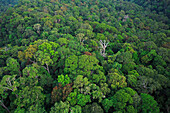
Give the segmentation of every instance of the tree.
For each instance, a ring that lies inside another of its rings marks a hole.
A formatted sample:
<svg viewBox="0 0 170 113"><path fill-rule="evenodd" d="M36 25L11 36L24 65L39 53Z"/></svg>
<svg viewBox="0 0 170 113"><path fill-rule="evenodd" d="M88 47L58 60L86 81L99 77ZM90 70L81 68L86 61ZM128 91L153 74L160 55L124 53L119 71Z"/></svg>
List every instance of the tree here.
<svg viewBox="0 0 170 113"><path fill-rule="evenodd" d="M110 86L106 83L100 83L100 89L104 95L106 95L110 93L110 88L107 86Z"/></svg>
<svg viewBox="0 0 170 113"><path fill-rule="evenodd" d="M54 107L52 107L50 113L69 113L70 104L66 101L67 102L62 102L61 100L58 104L58 102L55 103Z"/></svg>
<svg viewBox="0 0 170 113"><path fill-rule="evenodd" d="M40 30L41 26L40 24L35 24L33 28L35 30L36 30L37 33L40 34Z"/></svg>
<svg viewBox="0 0 170 113"><path fill-rule="evenodd" d="M84 113L104 113L104 112L100 105L99 105L95 102L91 103L93 104L89 104L84 107L83 112Z"/></svg>
<svg viewBox="0 0 170 113"><path fill-rule="evenodd" d="M100 52L103 57L107 57L106 56L105 50L109 43L109 40L107 43L105 39L104 41L104 43L101 39L99 43L100 44L100 48L101 48Z"/></svg>
<svg viewBox="0 0 170 113"><path fill-rule="evenodd" d="M18 108L24 107L25 109L28 108L34 104L38 104L38 103L42 104L45 98L45 96L42 92L43 90L44 89L39 86L35 86L31 87L29 86L25 86L27 87L24 87L20 90L18 94L18 99L17 97L14 103L17 105Z"/></svg>
<svg viewBox="0 0 170 113"><path fill-rule="evenodd" d="M105 26L108 26L104 23L100 23L102 24L98 23L95 28L94 30L98 32L103 33L105 30L106 32L107 27Z"/></svg>
<svg viewBox="0 0 170 113"><path fill-rule="evenodd" d="M69 94L67 98L67 102L68 100L71 106L72 106L76 105L77 101L77 96L78 94L77 89L73 89L75 90Z"/></svg>
<svg viewBox="0 0 170 113"><path fill-rule="evenodd" d="M92 39L91 39L89 44L88 44L90 48L92 48L93 51L97 50L98 46L97 41L96 41Z"/></svg>
<svg viewBox="0 0 170 113"><path fill-rule="evenodd" d="M96 39L99 40L106 40L106 39L105 35L101 33L97 33Z"/></svg>
<svg viewBox="0 0 170 113"><path fill-rule="evenodd" d="M74 89L74 92L71 92L68 97L67 99L73 107L76 103L80 105L81 106L87 105L85 104L92 101L91 100L90 98L92 97L89 95L82 94L77 91L77 89Z"/></svg>
<svg viewBox="0 0 170 113"><path fill-rule="evenodd" d="M103 68L97 64L100 62L93 56L85 55L81 55L80 57L79 55L79 59L78 66L79 66L77 72L77 74L83 75L88 77L89 80L91 78L91 74L92 76L96 70L99 70Z"/></svg>
<svg viewBox="0 0 170 113"><path fill-rule="evenodd" d="M155 66L159 65L164 67L168 64L163 60L162 56L158 55L154 58L153 63L154 67Z"/></svg>
<svg viewBox="0 0 170 113"><path fill-rule="evenodd" d="M53 61L50 56L52 56L48 53L44 53L41 51L37 51L34 56L37 62L39 62L42 66L45 65L47 66L45 67L44 67L48 72L49 73L50 73L49 66L50 65L54 64L53 63Z"/></svg>
<svg viewBox="0 0 170 113"><path fill-rule="evenodd" d="M95 73L91 76L87 78L91 79L91 81L97 84L100 83L106 82L106 77L102 71L100 70L96 70L96 73Z"/></svg>
<svg viewBox="0 0 170 113"><path fill-rule="evenodd" d="M68 75L63 76L65 75L59 75L57 79L59 84L60 83L63 85L61 86L65 86L65 85L70 83L71 81L69 77L68 76Z"/></svg>
<svg viewBox="0 0 170 113"><path fill-rule="evenodd" d="M6 62L7 66L7 68L6 66L7 70L9 70L11 75L18 74L21 76L20 67L20 66L16 59L12 58L8 58Z"/></svg>
<svg viewBox="0 0 170 113"><path fill-rule="evenodd" d="M138 74L136 70L131 70L133 71L129 71L127 77L127 82L129 86L136 87L137 83L137 78L141 75Z"/></svg>
<svg viewBox="0 0 170 113"><path fill-rule="evenodd" d="M137 65L133 62L129 62L127 63L123 63L122 70L125 74L126 73L129 71L135 70L134 69L136 66Z"/></svg>
<svg viewBox="0 0 170 113"><path fill-rule="evenodd" d="M49 72L47 73L50 73L49 66L55 65L55 67L59 57L59 51L58 53L57 49L59 46L59 44L54 42L43 41L42 43L41 41L38 47L39 51L37 51L35 55L34 56L34 57L37 61L39 63ZM45 64L46 66L46 67L44 66Z"/></svg>
<svg viewBox="0 0 170 113"><path fill-rule="evenodd" d="M141 97L137 93L142 93L151 94L159 104L160 112L169 112L169 83L170 67L169 69L170 57L169 43L170 35L169 24L168 19L170 16L164 15L170 8L168 0L78 0L13 0L19 3L13 7L9 8L6 12L2 13L1 12L4 7L1 3L8 3L12 0L0 0L0 112L28 113L29 112L50 112L51 107L53 109L51 112L84 112L93 113L98 112L126 113L147 112L152 112L151 110L143 111L143 108L148 109L147 105L155 104L154 100L150 103L142 102ZM60 102L61 100L64 104L64 108ZM129 88L130 86L133 90Z"/></svg>
<svg viewBox="0 0 170 113"><path fill-rule="evenodd" d="M9 92L10 90L12 92L12 94L16 94L16 97L18 97L17 93L14 93L17 91L20 84L18 83L16 79L16 75L7 75L3 76L3 77L0 83L0 105L4 108L9 112L10 112L10 111L6 105L4 104L6 104L4 100L4 98L5 100L10 93Z"/></svg>
<svg viewBox="0 0 170 113"><path fill-rule="evenodd" d="M18 83L16 79L16 75L7 75L3 76L3 77L0 83L0 88L1 94L2 94L9 90L10 91L15 92L17 90L17 86L18 88L20 84Z"/></svg>
<svg viewBox="0 0 170 113"><path fill-rule="evenodd" d="M102 101L102 105L104 108L106 112L108 112L111 106L112 108L113 105L112 100L110 100L106 98L107 99L105 99Z"/></svg>
<svg viewBox="0 0 170 113"><path fill-rule="evenodd" d="M62 86L59 82L58 86L55 86L52 91L51 94L52 103L58 102L62 100L62 101L66 101L65 100L71 92L72 90L72 86L71 85L73 84L67 84L64 86Z"/></svg>
<svg viewBox="0 0 170 113"><path fill-rule="evenodd" d="M69 42L70 41L65 38L59 38L57 41L57 42L61 47L64 46L66 47L68 44Z"/></svg>
<svg viewBox="0 0 170 113"><path fill-rule="evenodd" d="M91 99L90 95L80 94L78 94L77 97L77 104L81 106L85 106L87 104L85 103L91 102L91 101L90 97Z"/></svg>
<svg viewBox="0 0 170 113"><path fill-rule="evenodd" d="M38 104L34 105L32 105L27 112L28 113L36 113L34 112L39 113L47 113L45 109L42 105Z"/></svg>
<svg viewBox="0 0 170 113"><path fill-rule="evenodd" d="M116 111L126 112L130 112L132 111L133 113L137 113L137 108L136 110L133 106L134 101L133 98L137 92L132 89L128 87L123 89L122 89L118 91L117 91L115 95L111 97L112 103L113 101L113 106Z"/></svg>
<svg viewBox="0 0 170 113"><path fill-rule="evenodd" d="M98 85L94 84L90 84L91 91L91 95L93 99L93 100L98 99L99 104L102 100L102 99L106 97L106 96L103 94L107 92L103 90L101 90L101 89ZM102 91L103 91L103 92L102 93Z"/></svg>
<svg viewBox="0 0 170 113"><path fill-rule="evenodd" d="M65 61L68 56L72 55L70 49L63 46L57 49L59 56L58 60L59 58L58 62L57 62L54 64L58 69L59 70L58 73L62 74L64 70L64 65Z"/></svg>
<svg viewBox="0 0 170 113"><path fill-rule="evenodd" d="M32 59L34 54L36 53L37 49L37 45L29 45L29 47L25 50L23 51L25 52L19 51L18 53L18 57L21 61L29 59L31 62L32 60L30 59Z"/></svg>
<svg viewBox="0 0 170 113"><path fill-rule="evenodd" d="M92 31L88 29L83 29L79 28L81 29L77 29L75 33L76 35L80 34L84 34L84 39L83 37L84 40L91 39L95 36L95 33ZM78 38L78 41L81 41L79 39L81 38Z"/></svg>
<svg viewBox="0 0 170 113"><path fill-rule="evenodd" d="M154 35L153 39L155 43L159 46L162 46L166 41L167 43L167 37L165 33L158 33Z"/></svg>
<svg viewBox="0 0 170 113"><path fill-rule="evenodd" d="M119 53L116 58L116 61L120 63L124 63L122 64L128 63L133 61L132 57L132 53L131 55L130 51L126 51L126 52Z"/></svg>
<svg viewBox="0 0 170 113"><path fill-rule="evenodd" d="M67 73L76 74L77 73L76 70L78 66L78 57L75 55L73 55L69 57L65 60L65 65L64 72Z"/></svg>
<svg viewBox="0 0 170 113"><path fill-rule="evenodd" d="M111 87L111 88L116 90L120 88L123 88L127 86L126 79L126 77L122 75L118 72L119 71L115 69L114 71L112 68L108 74L108 83Z"/></svg>
<svg viewBox="0 0 170 113"><path fill-rule="evenodd" d="M138 79L136 88L138 92L145 93L151 93L151 94L156 91L156 90L161 89L161 84L153 79L145 76L139 76Z"/></svg>
<svg viewBox="0 0 170 113"><path fill-rule="evenodd" d="M152 68L145 67L141 65L142 66L138 66L137 69L136 69L139 74L139 75L149 77L155 77L153 76L157 73L155 69L150 69Z"/></svg>
<svg viewBox="0 0 170 113"><path fill-rule="evenodd" d="M38 46L38 49L44 52L45 53L47 53L51 54L52 57L54 57L58 55L57 49L59 46L59 44L54 42L44 42Z"/></svg>
<svg viewBox="0 0 170 113"><path fill-rule="evenodd" d="M26 110L23 108L16 108L14 112L15 113L24 113Z"/></svg>
<svg viewBox="0 0 170 113"><path fill-rule="evenodd" d="M89 94L90 92L89 86L90 82L89 82L87 77L82 78L84 77L82 75L78 75L76 78L76 80L74 80L74 83L73 88L75 88L80 92L84 94Z"/></svg>
<svg viewBox="0 0 170 113"><path fill-rule="evenodd" d="M38 79L40 75L38 72L38 71L35 67L31 66L32 67L25 67L22 71L23 75L24 76L20 78L21 87L26 87L27 86L32 87L38 85Z"/></svg>
<svg viewBox="0 0 170 113"><path fill-rule="evenodd" d="M110 91L110 89L109 89L107 84L105 83L100 83L100 87L95 84L90 83L87 78L88 77L84 77L84 79L82 75L78 75L75 81L74 82L73 88L75 88L77 92L85 95L89 95L93 97L93 99L99 99L99 102L101 102L102 98L105 98L105 95L109 93Z"/></svg>
<svg viewBox="0 0 170 113"><path fill-rule="evenodd" d="M141 58L142 63L145 63L146 64L154 59L155 56L157 56L157 54L155 50L151 50L149 53L142 57Z"/></svg>
<svg viewBox="0 0 170 113"><path fill-rule="evenodd" d="M146 113L151 112L156 113L160 112L158 105L158 104L151 95L143 93L141 93L140 97L141 95L141 104L138 108L140 112Z"/></svg>
<svg viewBox="0 0 170 113"><path fill-rule="evenodd" d="M161 47L159 49L158 47L157 53L158 51L158 55L162 56L162 59L167 62L170 62L169 57L169 49L168 49Z"/></svg>
<svg viewBox="0 0 170 113"><path fill-rule="evenodd" d="M23 35L24 38L29 38L31 36L36 34L33 30L33 28L31 27L27 27L25 30L24 34Z"/></svg>
<svg viewBox="0 0 170 113"><path fill-rule="evenodd" d="M115 69L118 70L122 69L122 64L118 63L119 62L114 62L112 66L114 70Z"/></svg>
<svg viewBox="0 0 170 113"><path fill-rule="evenodd" d="M77 55L78 56L82 55L83 52L88 51L87 48L86 48L78 42L73 40L70 40L68 47L70 48L71 53Z"/></svg>
<svg viewBox="0 0 170 113"><path fill-rule="evenodd" d="M84 36L86 35L82 34L84 33L80 33L76 35L77 39L80 43L82 46L83 44L83 42L88 38Z"/></svg>
<svg viewBox="0 0 170 113"><path fill-rule="evenodd" d="M82 113L82 109L81 106L77 105L73 107L71 107L70 113Z"/></svg>
<svg viewBox="0 0 170 113"><path fill-rule="evenodd" d="M48 92L50 90L52 89L50 89L52 84L53 84L54 80L52 77L52 75L51 75L46 71L48 70L46 70L42 67L37 65L36 63L35 65L35 67L33 63L33 68L34 66L38 71L38 74L41 75L37 78L39 78L38 81L39 79L38 84L39 85L44 89L45 89L44 92Z"/></svg>

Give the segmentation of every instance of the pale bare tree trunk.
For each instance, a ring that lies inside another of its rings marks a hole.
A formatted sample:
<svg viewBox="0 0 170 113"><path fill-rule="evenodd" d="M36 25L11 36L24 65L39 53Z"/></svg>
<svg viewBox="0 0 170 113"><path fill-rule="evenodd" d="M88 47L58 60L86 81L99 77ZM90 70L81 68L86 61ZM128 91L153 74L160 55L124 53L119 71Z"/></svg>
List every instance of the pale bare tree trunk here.
<svg viewBox="0 0 170 113"><path fill-rule="evenodd" d="M47 62L46 64L47 68L46 68L49 74L50 74L49 68Z"/></svg>
<svg viewBox="0 0 170 113"><path fill-rule="evenodd" d="M101 50L100 49L100 53L103 57L107 57L106 56L105 50L109 43L109 40L107 43L106 40L102 41L101 39L99 42Z"/></svg>
<svg viewBox="0 0 170 113"><path fill-rule="evenodd" d="M1 104L0 105L5 108L8 112L10 112L8 108L6 107L2 101L1 99L0 102Z"/></svg>

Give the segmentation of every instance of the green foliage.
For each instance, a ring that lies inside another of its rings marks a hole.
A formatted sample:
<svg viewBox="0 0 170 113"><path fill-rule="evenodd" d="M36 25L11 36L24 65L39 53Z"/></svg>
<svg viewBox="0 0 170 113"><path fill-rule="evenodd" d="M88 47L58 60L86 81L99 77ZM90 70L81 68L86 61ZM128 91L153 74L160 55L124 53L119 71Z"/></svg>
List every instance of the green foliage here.
<svg viewBox="0 0 170 113"><path fill-rule="evenodd" d="M137 82L137 87L136 88L138 92L143 93L152 93L156 91L157 90L161 89L161 84L153 79L154 78L150 78L145 76L141 76L137 78L139 79Z"/></svg>
<svg viewBox="0 0 170 113"><path fill-rule="evenodd" d="M42 88L49 87L52 85L54 80L53 79L51 75L42 67L38 69L38 71L40 75L39 77L41 78L39 80L38 83Z"/></svg>
<svg viewBox="0 0 170 113"><path fill-rule="evenodd" d="M103 106L106 112L108 112L108 110L109 110L112 105L113 107L113 102L112 101L108 99L104 99L102 102L102 106Z"/></svg>
<svg viewBox="0 0 170 113"><path fill-rule="evenodd" d="M91 101L90 97L91 99L90 95L80 94L77 95L77 100L78 100L77 104L81 106L85 106L87 102L91 102Z"/></svg>
<svg viewBox="0 0 170 113"><path fill-rule="evenodd" d="M60 101L59 103L56 102L54 106L53 108L52 106L50 113L69 113L69 108L70 106L68 102L67 101L65 102Z"/></svg>
<svg viewBox="0 0 170 113"><path fill-rule="evenodd" d="M4 75L0 83L0 94L1 98L5 98L3 99L7 98L8 94L9 95L8 91L11 91L13 95L14 93L15 95L15 92L19 89L17 88L21 85L20 84L16 79L16 75L11 75L13 76L9 75L5 75L5 77Z"/></svg>
<svg viewBox="0 0 170 113"><path fill-rule="evenodd" d="M45 96L42 92L43 90L44 89L39 86L37 86L31 87L27 86L23 88L19 91L18 96L19 97L15 100L15 104L19 107L23 107L28 108L35 103L36 104L40 103L41 104L42 104L45 98Z"/></svg>
<svg viewBox="0 0 170 113"><path fill-rule="evenodd" d="M139 75L136 70L131 70L133 71L129 71L127 77L127 82L129 86L135 87L137 84L137 77L139 77Z"/></svg>
<svg viewBox="0 0 170 113"><path fill-rule="evenodd" d="M12 10L11 9L12 7L10 6L13 6L17 4L18 2L18 0L11 1L9 0L3 0L1 1L0 2L0 8L1 6L0 11L0 15L7 10ZM8 9L8 8L9 8L10 9Z"/></svg>
<svg viewBox="0 0 170 113"><path fill-rule="evenodd" d="M143 93L141 93L141 100L142 98L141 104L138 109L142 112L145 113L150 112L154 112L152 113L156 112L154 113L159 112L160 112L158 105L158 104L151 95Z"/></svg>
<svg viewBox="0 0 170 113"><path fill-rule="evenodd" d="M134 69L136 66L137 65L133 62L128 62L130 63L124 63L122 69L123 72L127 73L129 71L135 70Z"/></svg>
<svg viewBox="0 0 170 113"><path fill-rule="evenodd" d="M41 51L37 51L35 55L35 57L37 60L38 63L39 61L41 65L45 65L44 64L48 65L52 65L53 63L52 59L50 58L50 54L46 53L44 53Z"/></svg>
<svg viewBox="0 0 170 113"><path fill-rule="evenodd" d="M21 108L17 108L14 112L15 113L25 113L25 109Z"/></svg>
<svg viewBox="0 0 170 113"><path fill-rule="evenodd" d="M155 50L151 50L150 52L141 58L142 63L146 63L146 65L149 61L153 60L153 59L157 54Z"/></svg>
<svg viewBox="0 0 170 113"><path fill-rule="evenodd" d="M88 77L84 77L84 79L82 75L78 75L76 78L76 80L74 82L73 88L75 88L82 93L86 94L90 93L89 90L89 83L90 83L87 78Z"/></svg>
<svg viewBox="0 0 170 113"><path fill-rule="evenodd" d="M64 87L65 85L70 83L70 77L69 79L68 75L63 76L65 75L59 75L57 79L59 84L60 82Z"/></svg>
<svg viewBox="0 0 170 113"><path fill-rule="evenodd" d="M59 38L57 41L60 46L67 46L68 42L69 42L67 39L63 38Z"/></svg>
<svg viewBox="0 0 170 113"><path fill-rule="evenodd" d="M104 112L100 105L99 105L95 102L90 105L86 105L84 108L83 113L104 113Z"/></svg>
<svg viewBox="0 0 170 113"><path fill-rule="evenodd" d="M114 109L117 111L127 112L134 111L132 112L137 112L133 106L134 101L133 98L137 92L132 89L127 87L127 88L122 89L116 92L116 94L112 97L111 98L113 105Z"/></svg>
<svg viewBox="0 0 170 113"><path fill-rule="evenodd" d="M28 112L31 113L36 113L34 112L39 113L47 113L45 109L45 108L38 104L34 105L36 106L32 106L30 107Z"/></svg>
<svg viewBox="0 0 170 113"><path fill-rule="evenodd" d="M38 49L44 52L49 53L53 56L54 56L59 53L56 52L56 51L59 46L60 45L54 42L46 42L42 43L42 44L38 46Z"/></svg>
<svg viewBox="0 0 170 113"><path fill-rule="evenodd" d="M132 56L132 55L129 51L127 52L123 52L118 55L116 59L117 62L122 63L127 63L133 61Z"/></svg>
<svg viewBox="0 0 170 113"><path fill-rule="evenodd" d="M130 86L135 87L137 84L137 77L134 75L127 75L127 82L129 85Z"/></svg>
<svg viewBox="0 0 170 113"><path fill-rule="evenodd" d="M83 55L79 57L79 63L78 61L79 68L77 73L81 75L84 75L88 77L88 79L92 79L92 81L96 83L100 82L104 82L106 81L106 77L104 76L103 72L99 71L102 70L102 67L98 65L98 61L99 62L94 56ZM96 78L96 74L100 75L98 77L98 81ZM96 73L92 73L94 72L96 71Z"/></svg>
<svg viewBox="0 0 170 113"><path fill-rule="evenodd" d="M162 1L158 0L102 0L93 1L89 0L24 0L19 0L17 6L9 7L14 5L16 0L1 0L0 3L0 106L0 112L14 112L18 113L37 112L52 112L79 113L83 112L88 113L97 113L110 112L117 113L156 112L167 112L168 108L169 80L170 71L169 64L170 60L169 47L170 32L169 27L169 1L165 0ZM154 100L149 94L151 94L156 99ZM138 93L142 94L139 97Z"/></svg>
<svg viewBox="0 0 170 113"><path fill-rule="evenodd" d="M1 89L2 87L1 92L4 90L7 90L16 91L18 86L19 86L19 84L16 80L16 75L11 75L13 76L9 75L5 75L5 77L4 75L1 81Z"/></svg>
<svg viewBox="0 0 170 113"><path fill-rule="evenodd" d="M78 73L81 75L85 75L89 77L91 75L91 71L95 70L100 69L100 65L99 67L98 62L99 62L95 57L86 55L83 55L79 57L79 63L78 61L79 68Z"/></svg>
<svg viewBox="0 0 170 113"><path fill-rule="evenodd" d="M77 105L73 107L72 106L70 112L77 113L82 113L82 109L81 106Z"/></svg>
<svg viewBox="0 0 170 113"><path fill-rule="evenodd" d="M122 75L119 75L121 74L117 71L119 70L115 70L113 69L109 71L111 72L109 73L108 74L108 83L111 87L112 89L116 90L120 88L126 87L127 85L126 81L126 77Z"/></svg>
<svg viewBox="0 0 170 113"><path fill-rule="evenodd" d="M78 65L78 57L75 55L73 55L69 57L65 60L65 70L64 68L65 73L71 73L76 74L76 70Z"/></svg>
<svg viewBox="0 0 170 113"><path fill-rule="evenodd" d="M67 101L69 101L70 105L73 106L77 103L77 97L78 93L77 95L77 90L74 90L74 92L71 92L67 98Z"/></svg>
<svg viewBox="0 0 170 113"><path fill-rule="evenodd" d="M107 86L110 86L106 83L100 83L100 89L104 95L111 93L110 92L110 88Z"/></svg>
<svg viewBox="0 0 170 113"><path fill-rule="evenodd" d="M15 74L20 74L20 66L16 59L12 58L8 58L6 62L7 67L6 67L8 71L9 69L10 73L10 74L14 75Z"/></svg>
<svg viewBox="0 0 170 113"><path fill-rule="evenodd" d="M38 77L41 75L38 74L38 70L34 67L30 66L32 67L25 67L22 72L23 73L23 77L20 78L20 81L22 85L21 87L30 86L32 86L30 87L34 86L38 84Z"/></svg>

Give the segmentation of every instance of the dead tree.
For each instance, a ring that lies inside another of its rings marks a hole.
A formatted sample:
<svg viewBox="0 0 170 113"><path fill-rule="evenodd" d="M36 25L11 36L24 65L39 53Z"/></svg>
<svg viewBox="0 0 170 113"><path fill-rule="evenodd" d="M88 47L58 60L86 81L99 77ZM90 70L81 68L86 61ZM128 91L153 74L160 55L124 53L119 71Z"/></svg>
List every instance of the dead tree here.
<svg viewBox="0 0 170 113"><path fill-rule="evenodd" d="M99 41L100 47L99 46L100 50L100 54L104 57L106 57L107 52L106 54L105 51L105 50L109 43L109 41L106 42L106 40L102 41L102 40Z"/></svg>

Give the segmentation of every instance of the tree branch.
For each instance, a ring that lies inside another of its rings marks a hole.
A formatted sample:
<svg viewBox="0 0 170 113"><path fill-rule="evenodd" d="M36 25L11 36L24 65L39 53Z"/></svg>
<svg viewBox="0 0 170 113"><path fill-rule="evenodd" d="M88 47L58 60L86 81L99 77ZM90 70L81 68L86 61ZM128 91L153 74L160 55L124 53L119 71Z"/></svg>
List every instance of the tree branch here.
<svg viewBox="0 0 170 113"><path fill-rule="evenodd" d="M0 105L5 108L8 112L10 112L8 108L6 107L2 101L1 99L0 102L1 104Z"/></svg>

